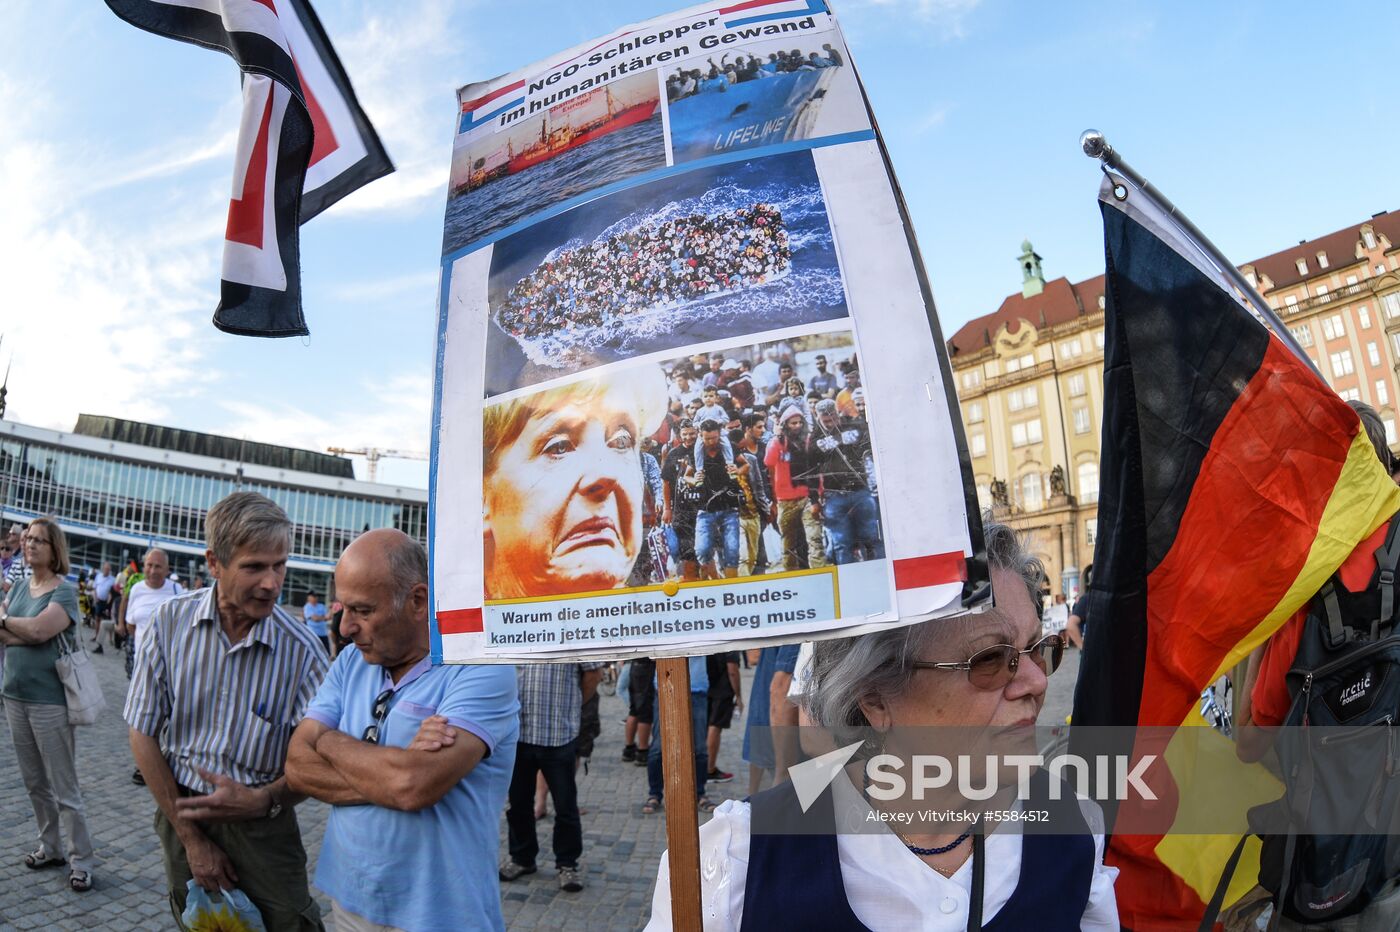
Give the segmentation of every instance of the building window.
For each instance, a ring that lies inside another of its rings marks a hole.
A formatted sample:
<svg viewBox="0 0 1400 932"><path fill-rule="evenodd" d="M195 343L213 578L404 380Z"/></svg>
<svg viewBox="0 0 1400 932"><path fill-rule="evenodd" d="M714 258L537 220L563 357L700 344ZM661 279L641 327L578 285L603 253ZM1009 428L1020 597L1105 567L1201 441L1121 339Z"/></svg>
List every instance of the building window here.
<svg viewBox="0 0 1400 932"><path fill-rule="evenodd" d="M1342 315L1338 314L1323 319L1322 324L1325 339L1332 340L1341 338L1346 335L1345 323Z"/></svg>
<svg viewBox="0 0 1400 932"><path fill-rule="evenodd" d="M1097 304L1098 308L1101 310L1105 309L1106 303L1105 295L1098 295Z"/></svg>
<svg viewBox="0 0 1400 932"><path fill-rule="evenodd" d="M980 401L968 403L967 412L967 419L968 423L979 423L983 421L984 417L983 407Z"/></svg>
<svg viewBox="0 0 1400 932"><path fill-rule="evenodd" d="M1094 333L1094 341L1095 347L1099 350L1103 350L1105 343L1104 332L1101 330Z"/></svg>
<svg viewBox="0 0 1400 932"><path fill-rule="evenodd" d="M1019 447L1041 442L1042 438L1042 429L1040 419L1013 424L1012 429L1013 446Z"/></svg>
<svg viewBox="0 0 1400 932"><path fill-rule="evenodd" d="M964 372L962 376L962 384L965 389L973 389L980 385L981 381L981 372L975 368Z"/></svg>
<svg viewBox="0 0 1400 932"><path fill-rule="evenodd" d="M986 451L986 444L985 435L980 433L974 433L969 435L970 454L974 457L980 457L985 455Z"/></svg>
<svg viewBox="0 0 1400 932"><path fill-rule="evenodd" d="M1097 518L1086 519L1085 526L1086 545L1092 546L1096 544L1097 530Z"/></svg>
<svg viewBox="0 0 1400 932"><path fill-rule="evenodd" d="M1376 367L1381 366L1381 361L1377 343L1373 341L1367 343L1367 349L1368 359L1371 366Z"/></svg>
<svg viewBox="0 0 1400 932"><path fill-rule="evenodd" d="M1316 255L1319 268L1324 269L1328 268L1329 265L1327 255L1325 251L1319 251Z"/></svg>
<svg viewBox="0 0 1400 932"><path fill-rule="evenodd" d="M1334 378L1351 374L1355 371L1350 350L1345 350L1330 354L1330 360Z"/></svg>
<svg viewBox="0 0 1400 932"><path fill-rule="evenodd" d="M1086 392L1086 380L1083 373L1078 373L1070 376L1068 380L1068 391L1071 397L1076 397L1083 396Z"/></svg>
<svg viewBox="0 0 1400 932"><path fill-rule="evenodd" d="M990 490L989 484L985 483L977 483L976 488L976 492L980 509L985 510L991 507Z"/></svg>
<svg viewBox="0 0 1400 932"><path fill-rule="evenodd" d="M1358 388L1351 388L1338 391L1338 394L1344 401L1360 401L1360 392Z"/></svg>
<svg viewBox="0 0 1400 932"><path fill-rule="evenodd" d="M1006 369L1009 374L1024 369L1032 368L1035 364L1034 354L1025 354L1016 358L1008 359L1006 365Z"/></svg>
<svg viewBox="0 0 1400 932"><path fill-rule="evenodd" d="M1008 407L1010 411L1015 412L1036 407L1038 403L1038 389L1033 385L1009 392Z"/></svg>
<svg viewBox="0 0 1400 932"><path fill-rule="evenodd" d="M1076 434L1082 434L1087 433L1091 429L1089 411L1087 407L1080 406L1073 409L1073 421Z"/></svg>
<svg viewBox="0 0 1400 932"><path fill-rule="evenodd" d="M1371 326L1371 320L1368 306L1362 305L1358 307L1357 312L1360 327L1363 329L1369 329Z"/></svg>
<svg viewBox="0 0 1400 932"><path fill-rule="evenodd" d="M1290 332L1299 345L1305 347L1309 347L1313 345L1313 341L1310 326L1305 323L1295 327L1289 328Z"/></svg>
<svg viewBox="0 0 1400 932"><path fill-rule="evenodd" d="M1374 234L1370 227L1362 230L1362 238L1366 249L1376 249L1376 239Z"/></svg>
<svg viewBox="0 0 1400 932"><path fill-rule="evenodd" d="M1254 271L1249 271L1244 276L1251 287L1257 287L1258 283Z"/></svg>
<svg viewBox="0 0 1400 932"><path fill-rule="evenodd" d="M1388 383L1383 379L1375 381L1374 397L1377 406L1385 406L1389 404L1388 391Z"/></svg>
<svg viewBox="0 0 1400 932"><path fill-rule="evenodd" d="M1325 285L1318 285L1316 288L1316 294L1320 301L1325 302L1329 301L1330 297L1328 287Z"/></svg>
<svg viewBox="0 0 1400 932"><path fill-rule="evenodd" d="M1284 299L1284 304L1287 309L1295 309L1298 302L1297 296L1292 295L1287 295Z"/></svg>
<svg viewBox="0 0 1400 932"><path fill-rule="evenodd" d="M1082 344L1078 337L1060 344L1061 356L1069 358L1076 357L1082 354Z"/></svg>
<svg viewBox="0 0 1400 932"><path fill-rule="evenodd" d="M1097 501L1099 489L1099 469L1096 462L1084 462L1079 465L1077 471L1079 501L1089 503Z"/></svg>
<svg viewBox="0 0 1400 932"><path fill-rule="evenodd" d="M1396 357L1400 359L1400 333L1391 334L1392 346L1392 350Z"/></svg>
<svg viewBox="0 0 1400 932"><path fill-rule="evenodd" d="M1392 417L1384 417L1383 420L1387 444L1394 447L1397 443L1396 423Z"/></svg>
<svg viewBox="0 0 1400 932"><path fill-rule="evenodd" d="M1298 274L1306 276L1308 273L1308 265L1306 259L1301 258L1296 260L1296 266Z"/></svg>
<svg viewBox="0 0 1400 932"><path fill-rule="evenodd" d="M1042 506L1042 484L1040 476L1034 472L1022 477L1020 484L1021 494L1021 503L1024 508L1029 511L1039 510Z"/></svg>
<svg viewBox="0 0 1400 932"><path fill-rule="evenodd" d="M1388 319L1392 319L1400 315L1400 293L1392 293L1382 297L1381 301L1385 311L1385 315Z"/></svg>

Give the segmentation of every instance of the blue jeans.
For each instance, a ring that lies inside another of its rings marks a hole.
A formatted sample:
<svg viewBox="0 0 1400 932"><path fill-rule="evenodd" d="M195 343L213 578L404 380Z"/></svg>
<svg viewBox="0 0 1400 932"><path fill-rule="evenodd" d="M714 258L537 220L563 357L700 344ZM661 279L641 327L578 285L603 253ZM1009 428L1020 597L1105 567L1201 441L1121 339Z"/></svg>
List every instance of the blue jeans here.
<svg viewBox="0 0 1400 932"><path fill-rule="evenodd" d="M690 699L696 774L697 798L704 796L706 779L708 771L708 754L706 741L708 725L708 695L704 692L691 692ZM664 784L661 757L661 715L659 707L656 712L652 741L647 760L649 795L659 800L664 799Z"/></svg>
<svg viewBox="0 0 1400 932"><path fill-rule="evenodd" d="M697 562L705 565L718 551L721 567L726 569L737 568L739 560L740 522L737 508L720 511L700 511L697 516L696 527L696 544Z"/></svg>
<svg viewBox="0 0 1400 932"><path fill-rule="evenodd" d="M831 540L833 562L838 565L855 562L857 546L864 547L864 559L880 559L885 555L880 535L878 513L873 494L867 490L826 492L822 512L824 526Z"/></svg>

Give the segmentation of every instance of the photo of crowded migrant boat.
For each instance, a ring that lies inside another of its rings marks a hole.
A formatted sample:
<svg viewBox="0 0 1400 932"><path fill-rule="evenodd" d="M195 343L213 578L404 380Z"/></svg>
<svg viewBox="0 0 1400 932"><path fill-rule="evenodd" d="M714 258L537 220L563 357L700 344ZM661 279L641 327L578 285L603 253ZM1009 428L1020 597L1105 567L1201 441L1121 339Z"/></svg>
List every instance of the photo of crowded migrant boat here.
<svg viewBox="0 0 1400 932"><path fill-rule="evenodd" d="M673 160L679 163L735 151L870 129L864 101L838 34L832 33L811 38L802 48L793 47L791 38L785 44L767 43L732 53L686 60L665 76Z"/></svg>
<svg viewBox="0 0 1400 932"><path fill-rule="evenodd" d="M705 169L638 186L580 206L495 243L491 260L486 385L488 397L600 365L683 346L848 316L830 223L810 152L801 152Z"/></svg>
<svg viewBox="0 0 1400 932"><path fill-rule="evenodd" d="M567 97L536 115L501 125L510 114L458 134L453 154L444 237L444 253L451 253L545 208L597 188L667 165L657 73L650 71L625 77L595 89Z"/></svg>

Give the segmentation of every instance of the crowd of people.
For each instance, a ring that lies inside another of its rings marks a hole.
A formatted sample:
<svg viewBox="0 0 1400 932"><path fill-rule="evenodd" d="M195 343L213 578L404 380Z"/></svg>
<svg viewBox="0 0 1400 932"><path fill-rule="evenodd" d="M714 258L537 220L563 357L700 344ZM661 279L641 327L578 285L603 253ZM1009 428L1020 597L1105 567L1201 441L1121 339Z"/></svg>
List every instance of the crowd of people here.
<svg viewBox="0 0 1400 932"><path fill-rule="evenodd" d="M680 304L751 285L760 285L782 275L790 268L791 250L780 209L759 201L749 206L714 215L694 214L617 233L582 246L567 249L543 263L511 287L496 312L497 324L516 337L534 338L605 325L617 317Z"/></svg>
<svg viewBox="0 0 1400 932"><path fill-rule="evenodd" d="M668 101L673 102L698 94L726 92L731 85L770 78L782 74L844 66L844 56L829 43L822 45L822 52L813 51L805 53L798 49L770 52L765 59L753 54L737 53L731 61L727 52L718 62L707 58L708 69L692 68L679 68L666 78Z"/></svg>
<svg viewBox="0 0 1400 932"><path fill-rule="evenodd" d="M631 583L638 586L678 575L684 580L756 575L773 566L796 570L882 558L884 552L871 441L857 359L841 360L831 372L825 354L817 354L801 377L792 347L782 344L765 348L757 365L720 354L695 356L672 365L668 374L668 412L659 429L642 445L643 525L647 532ZM782 554L770 560L762 532L772 525L782 540Z"/></svg>
<svg viewBox="0 0 1400 932"><path fill-rule="evenodd" d="M396 529L367 530L344 551L335 569L336 599L328 612L314 593L295 614L280 605L292 524L279 506L256 493L238 492L217 503L207 514L209 586L173 592L165 553L148 551L140 571L104 565L92 582L93 612L120 615L136 657L123 710L138 775L154 799L172 919L184 929L202 895L241 890L272 932L325 928L309 883L329 895L335 929L501 928L499 885L538 871L537 822L553 804L552 848L560 890L581 891L584 838L575 782L600 731L598 686L605 677L616 688L620 664L590 663L434 667L428 655L427 557L423 547ZM34 807L38 844L22 861L32 871L66 867L73 892L90 891L98 862L78 779L76 732L55 658L79 649L84 625L65 535L56 522L42 517L17 530L22 556L14 558L12 535L4 537L5 611L0 616L0 642L5 645L2 698L24 785ZM721 733L743 707L738 653L693 660L701 809L715 808L704 796L704 780L733 778L714 767ZM631 661L623 674L631 721L624 760L650 764L645 814L662 804L654 663ZM294 806L308 796L332 806L314 877L310 878ZM497 866L498 820L505 810L509 851ZM766 668L781 649L790 676L796 647L764 651ZM753 754L746 736L745 756L771 771L773 752ZM439 883L442 863L455 864L452 884ZM146 600L155 604L139 623L133 616Z"/></svg>
<svg viewBox="0 0 1400 932"><path fill-rule="evenodd" d="M172 916L182 929L197 892L243 891L269 931L325 928L310 884L329 896L335 929L502 928L500 885L539 871L538 820L553 802L552 850L560 890L582 890L585 839L576 783L599 735L598 688L619 673L617 664L433 665L429 653L428 562L423 546L396 529L367 530L348 546L335 567L336 605L325 613L312 598L296 618L281 606L292 524L280 507L257 493L236 492L210 508L205 520L211 586L172 592L168 558L156 549L124 581L106 565L91 584L93 604L115 605L135 653L124 711L133 759L154 803ZM1040 598L1045 572L1012 530L984 514L983 534L995 606L982 613L815 642L800 682L796 645L688 658L697 806L715 816L700 829L701 893L708 928L807 926L961 929L980 917L1010 927L1116 930L1115 868L1104 863L1104 831L1097 805L1063 793L1042 770L1031 773L1026 805L1054 813L1055 833L977 832L974 823L859 833L793 834L765 829L806 813L863 812L872 801L844 770L815 799L801 799L786 773L811 748L780 726L811 722L839 747L856 738L863 754L918 754L920 726L974 727L981 734L1022 731L1037 718L1066 646L1061 633L1044 631ZM855 527L864 469L842 448L861 440L864 404L855 357L838 362L839 380L818 355L804 384L821 385L809 416L783 393L798 377L792 352L773 344L752 369L731 357L696 357L670 370L671 399L683 409L650 439L667 445L671 476L732 501L764 476L758 464L789 462L800 446L809 462L772 477L776 501L786 484L816 483L828 558L849 559L875 544L831 534L832 521ZM35 815L36 847L21 858L27 870L67 869L66 885L77 894L92 889L98 864L79 781L71 684L61 659L79 650L84 616L62 528L51 518L38 518L6 535L1 549L3 701L18 770ZM1323 715L1330 693L1300 694L1290 670L1361 676L1340 695L1368 700L1358 713L1389 724L1397 697L1383 674L1400 661L1353 626L1393 625L1400 519L1390 518L1358 545L1329 584L1250 657L1243 683L1236 753L1249 762L1265 754L1300 714ZM1299 854L1285 853L1283 889L1266 886L1254 904L1277 905L1285 928L1392 928L1400 908L1391 862L1354 864L1353 836L1312 834ZM656 662L642 656L624 664L628 712L621 758L648 768L640 815L693 804L665 796ZM1306 922L1308 904L1287 897L1289 875L1332 870L1357 900L1342 924ZM733 779L719 764L723 734L744 710L750 796L714 805L706 784ZM310 796L332 807L313 880L295 806ZM696 438L683 408L707 398L738 422L725 454L717 421L707 418ZM670 928L671 876L662 857L649 929ZM696 550L724 554L728 522L697 517ZM1357 405L1384 469L1397 475L1379 415ZM508 826L508 855L497 859L501 811ZM344 644L333 661L319 625ZM757 663L746 706L742 665ZM618 444L617 455L637 463L636 447ZM656 512L674 530L675 504ZM753 410L731 408L752 391ZM1112 624L1096 606L1093 627ZM1324 845L1342 861L1321 862Z"/></svg>

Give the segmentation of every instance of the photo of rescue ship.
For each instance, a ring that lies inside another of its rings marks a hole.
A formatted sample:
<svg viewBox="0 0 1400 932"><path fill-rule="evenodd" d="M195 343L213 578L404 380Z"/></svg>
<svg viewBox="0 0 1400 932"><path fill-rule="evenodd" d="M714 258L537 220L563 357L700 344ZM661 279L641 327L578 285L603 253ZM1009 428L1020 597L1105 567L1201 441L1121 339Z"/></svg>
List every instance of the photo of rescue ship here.
<svg viewBox="0 0 1400 932"><path fill-rule="evenodd" d="M645 86L650 93L637 100L635 95L615 94L610 84L555 106L531 122L539 124L521 134L522 127L508 133L504 143L491 151L473 159L465 179L454 185L452 195L475 189L495 179L521 172L609 134L650 119L656 115L660 102L654 79Z"/></svg>

